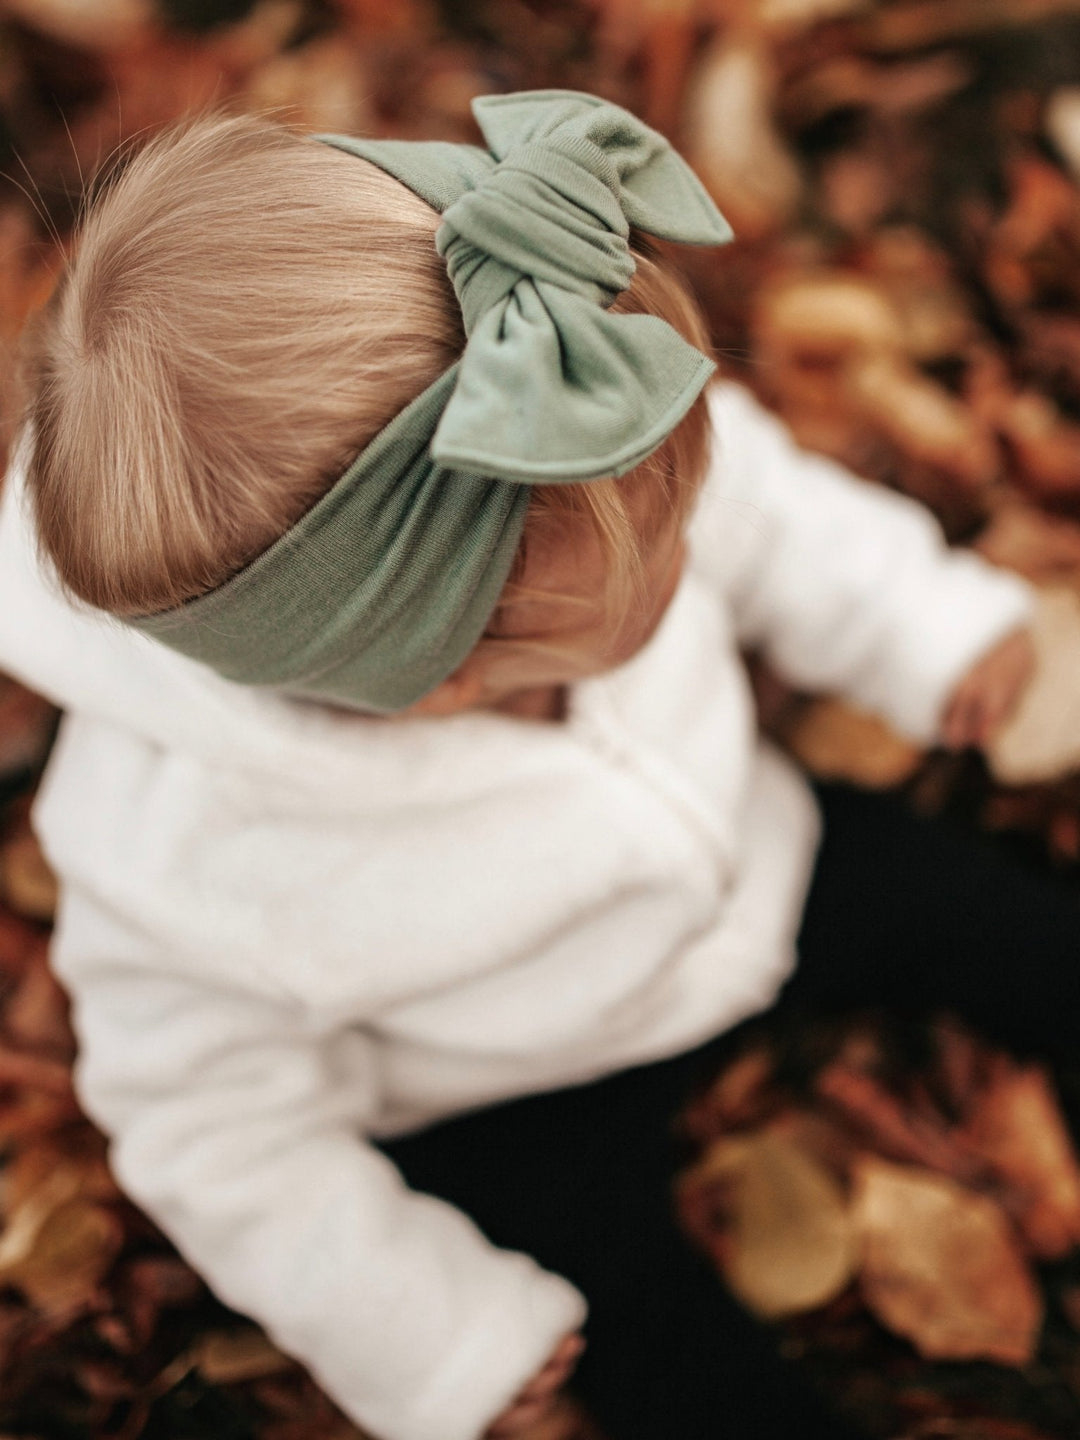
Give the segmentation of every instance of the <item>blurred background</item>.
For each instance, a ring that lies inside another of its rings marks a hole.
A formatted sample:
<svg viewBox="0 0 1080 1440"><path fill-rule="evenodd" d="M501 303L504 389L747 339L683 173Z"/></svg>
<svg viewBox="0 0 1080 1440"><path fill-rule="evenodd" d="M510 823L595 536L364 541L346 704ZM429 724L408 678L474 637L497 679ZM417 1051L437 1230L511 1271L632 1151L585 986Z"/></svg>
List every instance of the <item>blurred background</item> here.
<svg viewBox="0 0 1080 1440"><path fill-rule="evenodd" d="M51 292L89 181L161 126L206 106L258 111L307 129L473 141L470 99L482 93L551 86L595 91L641 114L685 152L736 229L737 242L722 252L677 253L709 316L721 369L752 387L804 443L930 505L953 543L972 546L1051 590L1060 643L1080 640L1080 0L0 0L0 439L7 445L18 421L17 339ZM6 1436L345 1440L358 1434L257 1332L226 1315L110 1182L97 1135L77 1115L67 1074L72 1051L63 998L44 965L55 890L28 828L28 804L58 718L43 701L0 676L0 1148L0 1428ZM762 672L758 694L773 732L816 773L899 790L920 810L952 810L1080 884L1080 681L1064 682L1052 698L1054 744L1035 738L992 770L978 756L918 752L872 719L830 700L791 693ZM1015 1440L1080 1435L1080 1276L1065 1259L1049 1304L1060 1321L1034 1379L1030 1350L1003 1362L1029 1371L1022 1387L991 1366L916 1371L841 1307L829 1313L829 1373L880 1435ZM1031 1128L1052 1140L1079 1198L1080 1178L1052 1099ZM592 1432L569 1406L535 1440L569 1440ZM742 1114L729 1091L700 1136ZM865 1377L884 1366L900 1376L888 1398ZM925 1399L897 1408L894 1391L904 1385ZM813 1350L804 1328L789 1343Z"/></svg>

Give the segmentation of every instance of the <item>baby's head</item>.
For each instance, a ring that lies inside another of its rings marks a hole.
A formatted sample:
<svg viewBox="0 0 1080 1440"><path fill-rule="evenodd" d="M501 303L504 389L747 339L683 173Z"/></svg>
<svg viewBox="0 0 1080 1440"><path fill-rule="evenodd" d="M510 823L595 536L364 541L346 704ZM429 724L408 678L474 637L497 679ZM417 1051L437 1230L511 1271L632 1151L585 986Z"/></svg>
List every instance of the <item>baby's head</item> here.
<svg viewBox="0 0 1080 1440"><path fill-rule="evenodd" d="M219 118L196 121L149 144L105 187L88 212L73 260L30 344L32 453L27 479L42 546L63 584L81 600L125 619L163 612L219 589L305 516L389 422L456 363L465 343L461 309L434 240L441 217L424 199L366 160L260 120ZM619 479L533 486L513 564L479 643L417 707L437 714L570 679L615 664L642 645L665 607L679 569L683 522L706 460L706 421L700 396L659 447ZM699 350L707 346L701 318L686 291L664 266L636 251L636 272L610 310L659 316Z"/></svg>

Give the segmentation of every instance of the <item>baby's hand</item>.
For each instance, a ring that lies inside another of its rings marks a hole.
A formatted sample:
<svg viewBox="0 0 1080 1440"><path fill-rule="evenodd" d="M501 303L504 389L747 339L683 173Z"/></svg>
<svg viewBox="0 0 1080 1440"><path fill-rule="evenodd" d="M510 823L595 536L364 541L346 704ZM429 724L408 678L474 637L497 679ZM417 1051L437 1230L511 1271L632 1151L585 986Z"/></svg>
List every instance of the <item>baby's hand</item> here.
<svg viewBox="0 0 1080 1440"><path fill-rule="evenodd" d="M951 749L985 745L997 729L1009 716L1034 672L1035 654L1030 632L1026 629L1014 632L976 663L955 689L946 707L941 728L942 741Z"/></svg>
<svg viewBox="0 0 1080 1440"><path fill-rule="evenodd" d="M507 1409L496 1418L485 1433L484 1440L507 1440L537 1422L553 1404L558 1392L572 1372L585 1344L584 1338L576 1333L565 1336L544 1366L518 1394Z"/></svg>

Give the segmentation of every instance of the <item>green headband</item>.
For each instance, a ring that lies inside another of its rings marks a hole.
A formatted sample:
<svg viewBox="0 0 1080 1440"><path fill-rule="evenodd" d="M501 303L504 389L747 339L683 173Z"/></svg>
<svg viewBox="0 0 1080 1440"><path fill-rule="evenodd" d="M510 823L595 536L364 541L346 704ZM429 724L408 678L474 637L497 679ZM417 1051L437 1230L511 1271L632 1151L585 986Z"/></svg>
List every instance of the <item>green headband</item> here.
<svg viewBox="0 0 1080 1440"><path fill-rule="evenodd" d="M533 483L568 483L624 473L653 451L685 415L715 367L657 316L610 314L606 308L631 282L630 226L684 244L722 244L732 233L695 176L660 135L617 106L575 91L540 91L477 99L472 106L489 151L466 145L318 137L385 170L444 215L436 239L461 305L468 340L461 360L381 431L326 495L271 547L220 587L177 608L129 621L139 630L240 683L271 686L376 711L396 711L417 701L456 670L480 638L511 568Z"/></svg>

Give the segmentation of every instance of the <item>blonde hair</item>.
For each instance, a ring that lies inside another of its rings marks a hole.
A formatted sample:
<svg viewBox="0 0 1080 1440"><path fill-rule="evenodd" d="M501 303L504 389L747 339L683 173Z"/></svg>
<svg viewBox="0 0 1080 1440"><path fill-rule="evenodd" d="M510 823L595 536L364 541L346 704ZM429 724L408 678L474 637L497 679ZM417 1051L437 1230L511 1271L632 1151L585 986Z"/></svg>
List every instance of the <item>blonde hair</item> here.
<svg viewBox="0 0 1080 1440"><path fill-rule="evenodd" d="M255 119L218 117L196 121L153 140L102 192L81 228L74 259L30 345L30 420L35 436L29 483L42 544L69 590L94 605L121 615L154 612L214 588L270 544L305 512L388 420L454 362L463 342L459 313L433 239L439 216L387 174L319 142Z"/></svg>
<svg viewBox="0 0 1080 1440"><path fill-rule="evenodd" d="M264 120L221 116L198 119L158 136L105 185L83 223L73 261L30 340L27 362L34 441L28 479L41 545L72 594L116 615L151 614L217 587L294 524L383 426L455 361L464 343L460 311L433 239L440 217L425 202L376 167ZM630 604L640 580L639 533L628 521L621 480L534 489L523 545L543 528L592 524L605 547L612 605ZM683 504L705 462L707 425L700 399L680 426L632 475L654 482L658 514ZM613 309L659 314L701 349L708 347L702 321L687 292L662 265L641 253L633 284ZM500 603L515 602L516 571Z"/></svg>

